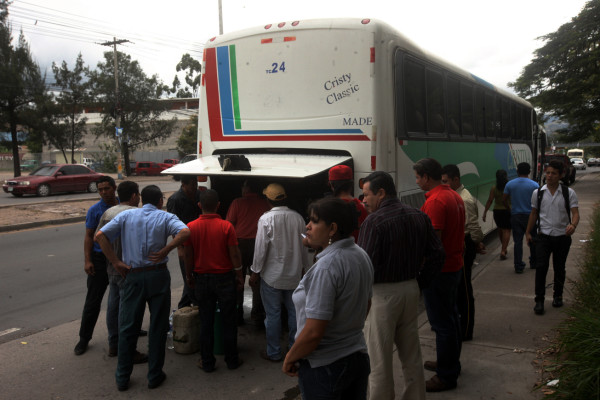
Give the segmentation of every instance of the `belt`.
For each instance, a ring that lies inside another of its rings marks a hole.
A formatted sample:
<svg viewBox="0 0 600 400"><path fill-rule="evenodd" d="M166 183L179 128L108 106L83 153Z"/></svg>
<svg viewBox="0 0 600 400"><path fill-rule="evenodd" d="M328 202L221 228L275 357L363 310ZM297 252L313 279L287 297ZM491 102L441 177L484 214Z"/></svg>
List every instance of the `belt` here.
<svg viewBox="0 0 600 400"><path fill-rule="evenodd" d="M167 269L167 265L168 264L165 263L161 264L143 267L131 268L128 273L133 273L151 271L165 269Z"/></svg>

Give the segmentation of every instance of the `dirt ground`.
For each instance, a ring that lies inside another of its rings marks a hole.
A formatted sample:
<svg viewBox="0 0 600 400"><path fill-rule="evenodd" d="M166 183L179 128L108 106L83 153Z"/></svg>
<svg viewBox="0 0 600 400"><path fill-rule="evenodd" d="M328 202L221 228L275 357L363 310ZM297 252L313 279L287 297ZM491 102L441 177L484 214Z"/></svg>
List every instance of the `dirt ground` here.
<svg viewBox="0 0 600 400"><path fill-rule="evenodd" d="M0 226L6 226L36 222L41 221L47 221L75 217L85 216L89 207L96 203L97 199L91 200L84 200L76 202L53 203L29 205L17 205L9 207L4 207L0 208Z"/></svg>

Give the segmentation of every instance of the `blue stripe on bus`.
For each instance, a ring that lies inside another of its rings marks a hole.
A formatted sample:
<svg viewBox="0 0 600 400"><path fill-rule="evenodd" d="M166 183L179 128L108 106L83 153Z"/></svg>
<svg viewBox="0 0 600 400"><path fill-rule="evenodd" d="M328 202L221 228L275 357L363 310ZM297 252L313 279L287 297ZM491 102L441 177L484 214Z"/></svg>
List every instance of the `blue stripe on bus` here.
<svg viewBox="0 0 600 400"><path fill-rule="evenodd" d="M285 130L236 130L234 125L233 106L232 91L230 69L229 46L222 46L217 48L217 63L220 101L221 105L221 113L224 136L243 135L281 135L304 134L324 135L329 134L363 134L363 129L307 129Z"/></svg>

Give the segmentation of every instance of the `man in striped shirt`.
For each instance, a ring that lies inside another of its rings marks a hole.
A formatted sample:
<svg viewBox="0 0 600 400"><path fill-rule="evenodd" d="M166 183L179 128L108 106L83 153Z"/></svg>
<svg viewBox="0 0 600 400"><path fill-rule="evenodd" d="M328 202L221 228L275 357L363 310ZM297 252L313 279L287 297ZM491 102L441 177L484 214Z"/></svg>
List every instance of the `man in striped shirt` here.
<svg viewBox="0 0 600 400"><path fill-rule="evenodd" d="M444 251L440 238L436 235L428 216L422 212L400 202L392 177L388 173L377 171L366 177L363 184L364 204L370 214L362 224L357 244L369 254L374 267L374 279L372 305L365 324L365 335L371 361L371 373L369 379L369 399L394 399L393 360L393 346L396 345L402 365L405 382L405 388L401 399L425 399L425 384L417 322L420 284L426 285L429 278L440 271L444 262Z"/></svg>

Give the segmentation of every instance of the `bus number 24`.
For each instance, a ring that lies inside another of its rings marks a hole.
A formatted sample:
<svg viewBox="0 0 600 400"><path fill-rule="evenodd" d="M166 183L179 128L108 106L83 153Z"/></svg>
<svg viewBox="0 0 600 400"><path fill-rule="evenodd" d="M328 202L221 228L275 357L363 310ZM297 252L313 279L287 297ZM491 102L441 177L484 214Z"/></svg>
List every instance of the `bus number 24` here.
<svg viewBox="0 0 600 400"><path fill-rule="evenodd" d="M285 62L278 63L276 62L274 63L272 63L271 68L266 70L266 73L269 74L281 72L285 72L286 67L285 66Z"/></svg>

